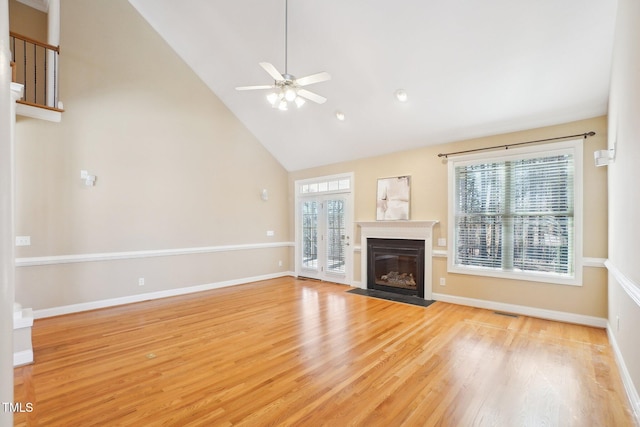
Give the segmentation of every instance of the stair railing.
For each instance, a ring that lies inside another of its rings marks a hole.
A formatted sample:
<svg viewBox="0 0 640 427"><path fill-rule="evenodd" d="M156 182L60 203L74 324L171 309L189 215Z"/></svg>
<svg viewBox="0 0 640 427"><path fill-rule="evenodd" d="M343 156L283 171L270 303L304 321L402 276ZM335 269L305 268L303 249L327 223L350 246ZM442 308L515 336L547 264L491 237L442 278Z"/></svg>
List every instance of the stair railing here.
<svg viewBox="0 0 640 427"><path fill-rule="evenodd" d="M19 103L61 111L58 107L58 66L59 46L53 46L10 31L10 38L11 60L15 82L24 85L24 94L23 99L18 101Z"/></svg>

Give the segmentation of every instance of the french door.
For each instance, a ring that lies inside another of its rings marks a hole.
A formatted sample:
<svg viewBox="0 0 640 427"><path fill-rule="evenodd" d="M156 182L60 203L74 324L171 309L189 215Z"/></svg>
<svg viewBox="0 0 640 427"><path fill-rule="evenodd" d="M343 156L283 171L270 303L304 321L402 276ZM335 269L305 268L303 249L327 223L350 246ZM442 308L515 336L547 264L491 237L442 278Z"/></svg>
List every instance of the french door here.
<svg viewBox="0 0 640 427"><path fill-rule="evenodd" d="M298 211L296 253L296 269L298 275L337 283L350 284L349 278L352 273L352 264L351 231L352 227L350 193L348 194L332 194L300 197L298 201Z"/></svg>

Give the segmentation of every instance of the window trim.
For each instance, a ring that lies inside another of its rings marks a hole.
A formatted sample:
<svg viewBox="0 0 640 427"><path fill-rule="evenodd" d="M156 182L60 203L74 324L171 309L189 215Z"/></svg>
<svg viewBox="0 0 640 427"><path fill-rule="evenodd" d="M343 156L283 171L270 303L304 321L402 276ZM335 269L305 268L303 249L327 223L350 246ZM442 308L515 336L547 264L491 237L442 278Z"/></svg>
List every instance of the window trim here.
<svg viewBox="0 0 640 427"><path fill-rule="evenodd" d="M583 254L583 183L584 179L583 162L583 139L573 140L511 149L498 152L483 152L452 157L448 158L448 225L447 272L453 273L482 276L565 285L582 286ZM492 162L498 162L569 153L574 155L574 238L573 257L574 269L573 276L567 276L553 273L541 272L507 271L485 267L455 265L456 238L455 221L455 166Z"/></svg>

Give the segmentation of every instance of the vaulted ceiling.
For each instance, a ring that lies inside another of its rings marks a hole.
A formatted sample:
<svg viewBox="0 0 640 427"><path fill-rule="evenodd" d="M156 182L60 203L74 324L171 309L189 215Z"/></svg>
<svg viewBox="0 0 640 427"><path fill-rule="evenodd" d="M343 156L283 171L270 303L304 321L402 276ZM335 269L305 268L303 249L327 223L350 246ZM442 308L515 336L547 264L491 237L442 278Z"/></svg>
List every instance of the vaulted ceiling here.
<svg viewBox="0 0 640 427"><path fill-rule="evenodd" d="M288 0L288 73L300 77L326 70L333 79L307 88L329 99L323 105L308 102L301 108L282 111L272 108L266 100L267 91L236 92L236 86L273 84L273 80L257 63L270 62L283 73L285 58L285 0L128 0L152 26L273 155L290 171L423 146L561 123L606 114L617 1L593 0L396 0ZM393 94L401 88L409 94L406 103L399 102ZM345 121L336 120L337 110L345 114Z"/></svg>

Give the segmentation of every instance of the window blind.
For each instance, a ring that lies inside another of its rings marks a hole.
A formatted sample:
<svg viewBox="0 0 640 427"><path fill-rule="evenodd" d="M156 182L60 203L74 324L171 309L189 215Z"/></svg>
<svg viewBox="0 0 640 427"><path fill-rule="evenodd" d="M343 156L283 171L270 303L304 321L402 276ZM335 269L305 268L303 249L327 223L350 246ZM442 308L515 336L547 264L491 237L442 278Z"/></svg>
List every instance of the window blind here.
<svg viewBox="0 0 640 427"><path fill-rule="evenodd" d="M509 271L542 272L573 276L574 270L574 154L560 154L520 159L491 161L455 166L455 265Z"/></svg>

